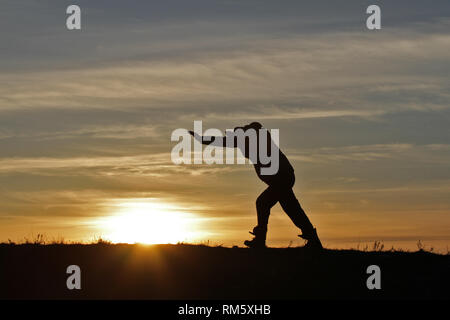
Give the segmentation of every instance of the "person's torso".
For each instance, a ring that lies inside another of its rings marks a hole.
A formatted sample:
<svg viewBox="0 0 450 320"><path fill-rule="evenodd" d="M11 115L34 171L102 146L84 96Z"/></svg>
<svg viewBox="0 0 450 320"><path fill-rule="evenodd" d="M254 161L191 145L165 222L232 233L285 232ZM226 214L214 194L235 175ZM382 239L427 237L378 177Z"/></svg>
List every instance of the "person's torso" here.
<svg viewBox="0 0 450 320"><path fill-rule="evenodd" d="M263 174L261 168L267 167L274 164L270 164L263 165L265 164L257 163L253 164L257 175L264 182L269 185L284 185L284 184L288 185L292 184L294 179L295 179L295 175L294 170L292 166L285 155L278 149L279 154L278 163L278 170L273 174Z"/></svg>
<svg viewBox="0 0 450 320"><path fill-rule="evenodd" d="M252 158L250 155L250 138L245 138L245 143L242 145L235 145L246 158L251 159L257 159L257 161L253 161L252 163L259 178L268 185L290 185L294 183L295 179L294 169L284 154L274 142L269 134L266 140L267 142L265 153L266 153L266 158L270 159L269 163L263 164L261 160L259 135L257 135L255 152L257 153ZM263 168L267 169L272 166L272 170L262 170ZM278 152L278 157L273 156ZM278 161L278 165L274 162L274 161ZM267 160L263 162L267 162Z"/></svg>

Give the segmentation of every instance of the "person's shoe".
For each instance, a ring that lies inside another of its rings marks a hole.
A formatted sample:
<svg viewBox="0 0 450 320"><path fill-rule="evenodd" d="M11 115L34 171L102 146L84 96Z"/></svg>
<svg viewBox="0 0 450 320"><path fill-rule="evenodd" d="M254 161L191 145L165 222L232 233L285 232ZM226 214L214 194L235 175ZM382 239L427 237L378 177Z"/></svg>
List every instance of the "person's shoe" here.
<svg viewBox="0 0 450 320"><path fill-rule="evenodd" d="M306 233L298 236L306 240L307 242L304 247L305 248L315 250L321 250L324 248L323 247L319 238L317 234L317 232L315 228L313 228L310 233Z"/></svg>
<svg viewBox="0 0 450 320"><path fill-rule="evenodd" d="M266 248L266 247L265 243L266 239L267 228L260 227L256 226L253 230L253 232L248 232L251 234L255 236L252 240L245 240L243 244L250 248Z"/></svg>
<svg viewBox="0 0 450 320"><path fill-rule="evenodd" d="M257 249L266 248L265 241L260 240L255 237L254 239L250 240L245 240L244 243L247 247Z"/></svg>

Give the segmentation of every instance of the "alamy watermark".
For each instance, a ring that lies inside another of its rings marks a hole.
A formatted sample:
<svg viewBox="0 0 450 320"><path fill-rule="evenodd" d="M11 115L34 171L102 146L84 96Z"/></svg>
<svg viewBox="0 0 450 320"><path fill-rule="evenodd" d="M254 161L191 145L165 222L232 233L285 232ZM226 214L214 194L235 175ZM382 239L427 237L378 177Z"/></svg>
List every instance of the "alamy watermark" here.
<svg viewBox="0 0 450 320"><path fill-rule="evenodd" d="M66 272L66 273L70 275L67 279L66 281L66 285L69 290L78 289L76 290L81 290L81 268L77 265L71 265L67 267Z"/></svg>
<svg viewBox="0 0 450 320"><path fill-rule="evenodd" d="M67 14L71 15L67 17L66 22L66 26L68 30L80 30L81 28L81 8L77 5L69 5L66 10L66 14Z"/></svg>
<svg viewBox="0 0 450 320"><path fill-rule="evenodd" d="M377 265L371 265L367 267L366 272L366 273L371 275L366 279L366 285L369 290L377 289L380 290L381 288L381 270L379 266Z"/></svg>
<svg viewBox="0 0 450 320"><path fill-rule="evenodd" d="M180 127L173 131L171 137L171 141L179 141L172 149L171 155L172 163L178 164L247 164L246 158L249 163L259 166L261 175L273 175L277 173L279 168L279 129L273 129L269 130L263 127L258 123L253 123L249 125L226 130L224 136L219 129L212 128L206 130L203 134L202 121L194 121L194 131L189 131ZM204 149L202 144L207 145Z"/></svg>
<svg viewBox="0 0 450 320"><path fill-rule="evenodd" d="M81 8L77 5L73 4L66 7L66 12L69 16L66 19L66 26L68 30L81 30ZM367 29L372 30L381 30L381 8L377 5L369 5L366 10L366 14L371 14L366 20L366 25Z"/></svg>

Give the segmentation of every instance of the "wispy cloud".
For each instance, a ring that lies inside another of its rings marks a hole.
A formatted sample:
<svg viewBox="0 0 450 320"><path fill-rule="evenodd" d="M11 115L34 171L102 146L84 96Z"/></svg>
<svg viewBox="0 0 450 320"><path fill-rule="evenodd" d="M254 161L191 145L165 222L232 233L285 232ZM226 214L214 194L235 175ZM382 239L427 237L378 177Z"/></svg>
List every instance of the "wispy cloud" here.
<svg viewBox="0 0 450 320"><path fill-rule="evenodd" d="M203 108L209 104L216 117L225 102L231 107L243 109L272 104L283 106L295 104L299 107L314 109L312 116L378 113L421 108L429 110L447 108L450 100L448 90L450 86L446 70L450 45L450 36L443 34L435 35L411 33L387 33L374 39L372 35L348 32L331 33L313 37L309 35L254 41L240 48L238 40L228 49L205 56L201 50L195 55L181 59L177 56L162 61L140 60L101 67L88 65L84 68L11 74L3 74L0 79L4 84L0 90L0 109L35 108L95 108L118 109L141 108L177 108L181 110ZM303 117L294 110L283 115Z"/></svg>
<svg viewBox="0 0 450 320"><path fill-rule="evenodd" d="M450 145L436 145L432 144L428 145L396 144L377 144L375 145L361 145L338 147L324 147L316 149L298 150L289 150L291 159L304 162L319 163L326 163L338 161L342 162L353 161L373 161L391 159L391 160L404 161L407 163L418 163L423 165L431 163L445 165L450 161Z"/></svg>

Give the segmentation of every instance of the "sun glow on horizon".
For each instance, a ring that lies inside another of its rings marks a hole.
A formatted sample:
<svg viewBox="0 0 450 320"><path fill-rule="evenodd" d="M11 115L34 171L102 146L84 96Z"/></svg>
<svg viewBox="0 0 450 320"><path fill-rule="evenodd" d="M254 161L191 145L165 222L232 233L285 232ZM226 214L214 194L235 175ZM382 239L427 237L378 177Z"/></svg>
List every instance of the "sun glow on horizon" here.
<svg viewBox="0 0 450 320"><path fill-rule="evenodd" d="M105 234L105 238L115 243L131 243L154 244L173 243L197 240L201 234L198 230L198 217L191 213L185 212L181 209L175 206L151 200L143 200L122 201L112 205L118 209L115 214L111 216L103 218L98 222Z"/></svg>

